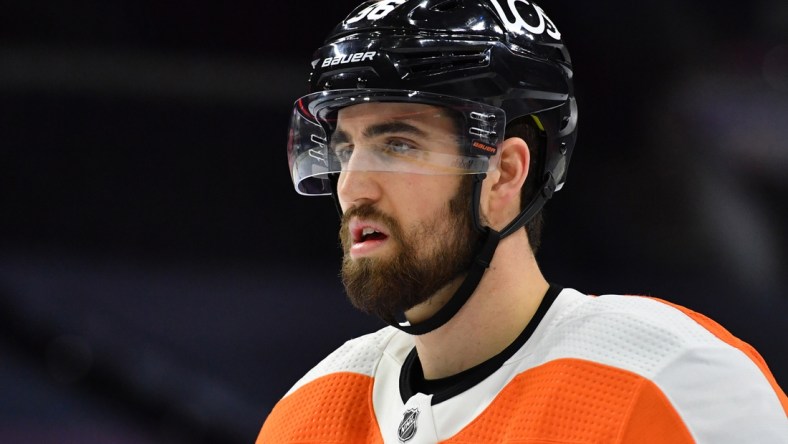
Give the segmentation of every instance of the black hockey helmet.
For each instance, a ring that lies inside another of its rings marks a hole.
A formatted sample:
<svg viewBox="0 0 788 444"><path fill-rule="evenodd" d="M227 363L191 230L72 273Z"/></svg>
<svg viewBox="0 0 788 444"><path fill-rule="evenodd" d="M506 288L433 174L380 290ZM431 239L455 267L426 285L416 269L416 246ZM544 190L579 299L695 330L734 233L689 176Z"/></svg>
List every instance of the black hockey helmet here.
<svg viewBox="0 0 788 444"><path fill-rule="evenodd" d="M332 31L313 57L309 86L310 92L353 89L381 89L426 92L466 99L498 107L506 113L506 124L525 115L535 115L546 136L546 145L540 157L539 177L552 176L553 190L559 190L565 181L568 163L576 140L577 109L573 91L571 61L558 29L539 6L526 0L375 0L362 3Z"/></svg>

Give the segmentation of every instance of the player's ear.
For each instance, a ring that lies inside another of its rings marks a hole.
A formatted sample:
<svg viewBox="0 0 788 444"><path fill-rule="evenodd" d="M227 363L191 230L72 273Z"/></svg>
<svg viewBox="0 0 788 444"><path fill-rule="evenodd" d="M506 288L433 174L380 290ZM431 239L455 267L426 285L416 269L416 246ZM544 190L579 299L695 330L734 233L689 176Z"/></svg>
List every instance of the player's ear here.
<svg viewBox="0 0 788 444"><path fill-rule="evenodd" d="M527 176L530 162L530 155L527 143L522 138L512 137L506 139L501 145L501 159L497 174L491 177L493 180L490 186L487 203L487 212L486 216L493 227L499 229L516 217L520 210L520 195Z"/></svg>

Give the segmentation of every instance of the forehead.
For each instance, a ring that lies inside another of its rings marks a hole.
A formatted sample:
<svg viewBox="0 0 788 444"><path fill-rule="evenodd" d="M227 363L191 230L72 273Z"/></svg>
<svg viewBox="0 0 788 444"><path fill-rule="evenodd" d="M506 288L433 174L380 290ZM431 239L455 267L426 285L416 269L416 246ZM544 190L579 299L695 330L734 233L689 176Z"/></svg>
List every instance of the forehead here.
<svg viewBox="0 0 788 444"><path fill-rule="evenodd" d="M376 124L395 121L402 121L410 123L431 133L452 133L456 132L455 118L449 110L445 108L426 104L395 102L378 102L376 103L364 103L343 108L337 113L337 126L339 130L351 132L356 131L361 131Z"/></svg>

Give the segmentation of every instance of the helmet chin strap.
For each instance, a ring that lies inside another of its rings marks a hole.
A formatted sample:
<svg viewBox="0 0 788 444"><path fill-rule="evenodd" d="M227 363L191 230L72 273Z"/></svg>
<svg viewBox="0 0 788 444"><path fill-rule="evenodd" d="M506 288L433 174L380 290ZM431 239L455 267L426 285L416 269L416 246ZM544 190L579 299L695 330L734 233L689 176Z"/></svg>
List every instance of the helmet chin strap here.
<svg viewBox="0 0 788 444"><path fill-rule="evenodd" d="M474 228L484 236L483 244L476 254L465 278L448 302L429 318L421 322L413 324L408 321L403 313L393 321L385 320L388 324L406 333L413 335L423 335L439 328L451 320L459 311L474 293L491 262L500 240L520 229L535 215L552 196L556 187L555 179L548 172L541 187L541 191L534 198L518 215L515 219L499 232L481 224L480 207L481 185L487 174L479 174L474 176L474 181L472 201ZM341 218L342 212L336 189L338 174L331 179L334 201Z"/></svg>

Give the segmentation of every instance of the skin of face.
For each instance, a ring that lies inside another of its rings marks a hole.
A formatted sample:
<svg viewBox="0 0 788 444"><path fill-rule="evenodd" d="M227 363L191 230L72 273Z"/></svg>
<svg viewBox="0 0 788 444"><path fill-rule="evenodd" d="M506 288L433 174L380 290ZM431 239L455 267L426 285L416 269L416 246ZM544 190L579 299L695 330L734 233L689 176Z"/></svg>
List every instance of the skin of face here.
<svg viewBox="0 0 788 444"><path fill-rule="evenodd" d="M439 108L427 105L396 103L369 103L344 108L339 113L336 133L340 133L354 145L353 157L376 156L364 147L385 143L408 144L422 150L458 154L454 123L442 114ZM343 212L362 205L374 205L376 209L395 219L404 228L413 228L442 210L456 193L460 183L461 175L392 173L373 171L346 171L340 174L337 190ZM391 126L392 122L412 126L413 130L404 129L370 134L370 129ZM392 248L385 247L369 252L369 256L383 257L392 254Z"/></svg>

